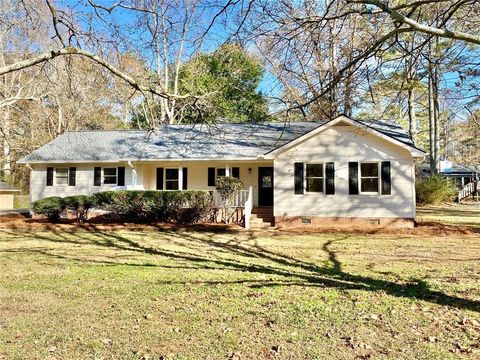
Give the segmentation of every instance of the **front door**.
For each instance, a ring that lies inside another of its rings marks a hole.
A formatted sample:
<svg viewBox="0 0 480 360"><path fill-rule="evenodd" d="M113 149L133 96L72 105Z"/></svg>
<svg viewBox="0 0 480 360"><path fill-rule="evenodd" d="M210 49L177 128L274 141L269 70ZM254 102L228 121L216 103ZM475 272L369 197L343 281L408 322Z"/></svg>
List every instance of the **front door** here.
<svg viewBox="0 0 480 360"><path fill-rule="evenodd" d="M273 206L273 167L258 167L258 202L259 206Z"/></svg>

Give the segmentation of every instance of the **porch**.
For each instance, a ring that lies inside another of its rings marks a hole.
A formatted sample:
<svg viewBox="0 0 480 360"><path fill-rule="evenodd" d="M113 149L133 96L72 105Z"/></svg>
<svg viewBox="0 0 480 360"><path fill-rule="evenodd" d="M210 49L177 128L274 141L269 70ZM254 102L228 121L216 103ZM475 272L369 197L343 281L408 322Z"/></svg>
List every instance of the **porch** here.
<svg viewBox="0 0 480 360"><path fill-rule="evenodd" d="M223 207L222 199L215 189L215 182L218 177L225 176L237 177L243 182L245 189L238 192L234 198L232 206L237 209L236 218L243 218L246 229L250 228L250 220L254 227L262 227L270 226L273 222L273 161L234 161L230 162L220 161L161 161L157 162L149 162L129 163L131 178L126 189L145 190L202 190L212 192L214 207L219 208Z"/></svg>
<svg viewBox="0 0 480 360"><path fill-rule="evenodd" d="M233 176L239 178L245 186L245 191L239 195L238 203L246 202L247 190L252 189L252 207L273 206L273 161L237 161L233 162L217 161L200 161L170 161L148 162L129 163L131 178L127 183L127 189L146 190L198 190L215 191L215 180L221 176Z"/></svg>

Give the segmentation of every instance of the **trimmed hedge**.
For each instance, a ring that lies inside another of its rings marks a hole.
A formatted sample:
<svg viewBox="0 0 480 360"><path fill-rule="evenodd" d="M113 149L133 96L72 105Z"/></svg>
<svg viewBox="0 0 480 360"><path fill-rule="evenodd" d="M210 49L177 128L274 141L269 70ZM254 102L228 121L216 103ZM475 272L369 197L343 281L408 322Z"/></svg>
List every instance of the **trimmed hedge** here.
<svg viewBox="0 0 480 360"><path fill-rule="evenodd" d="M87 220L89 211L96 206L96 200L93 196L81 195L71 196L63 198L63 201L66 209L72 211L75 215L78 220L82 223Z"/></svg>
<svg viewBox="0 0 480 360"><path fill-rule="evenodd" d="M212 209L212 203L211 194L206 191L198 191L188 190L186 191L112 191L96 193L90 196L82 195L63 198L56 197L42 199L34 202L33 207L34 212L46 215L50 221L58 221L62 211L66 209L74 212L78 220L82 222L86 220L89 212L92 208L107 211L120 220L139 223L158 222L164 222L191 223L203 221L210 217Z"/></svg>
<svg viewBox="0 0 480 360"><path fill-rule="evenodd" d="M416 200L418 204L433 205L453 201L458 194L458 189L453 180L437 175L433 175L428 177L417 179L416 186Z"/></svg>
<svg viewBox="0 0 480 360"><path fill-rule="evenodd" d="M63 198L57 197L49 197L36 201L32 204L32 208L35 213L42 214L46 216L50 222L58 222L60 219L60 214L65 210L65 204Z"/></svg>

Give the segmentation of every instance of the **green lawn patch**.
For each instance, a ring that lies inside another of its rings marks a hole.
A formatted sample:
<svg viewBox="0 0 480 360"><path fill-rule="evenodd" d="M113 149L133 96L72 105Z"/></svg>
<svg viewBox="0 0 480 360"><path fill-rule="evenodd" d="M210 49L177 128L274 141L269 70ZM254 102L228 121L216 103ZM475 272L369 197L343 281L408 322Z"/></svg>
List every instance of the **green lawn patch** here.
<svg viewBox="0 0 480 360"><path fill-rule="evenodd" d="M2 229L0 233L0 358L67 359L80 358L163 359L347 359L356 358L435 359L476 358L480 356L480 237L475 235L443 236L379 234L293 234L277 232L256 235L241 231L221 232L206 231L143 230L139 229L111 231L89 230L16 230ZM439 217L427 221L440 221L449 215L442 212ZM435 209L427 215L435 218Z"/></svg>

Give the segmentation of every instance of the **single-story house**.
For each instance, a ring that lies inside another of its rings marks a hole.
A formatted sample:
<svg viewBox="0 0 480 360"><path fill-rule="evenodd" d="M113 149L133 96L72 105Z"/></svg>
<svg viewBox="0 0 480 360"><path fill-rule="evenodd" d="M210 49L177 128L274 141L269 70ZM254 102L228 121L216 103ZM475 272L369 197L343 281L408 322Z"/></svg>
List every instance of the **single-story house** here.
<svg viewBox="0 0 480 360"><path fill-rule="evenodd" d="M4 182L0 181L0 210L9 209L13 209L14 205L14 194L20 192L20 190L16 189L10 185Z"/></svg>
<svg viewBox="0 0 480 360"><path fill-rule="evenodd" d="M30 192L32 201L51 196L64 196L119 189L170 190L198 189L214 191L216 178L220 176L234 176L240 178L252 194L253 212L275 222L276 226L337 224L356 222L383 225L391 223L411 225L416 216L415 191L415 160L425 158L425 153L416 147L408 135L401 127L387 122L355 120L343 115L329 121L303 122L284 122L201 125L162 125L153 131L122 130L96 131L69 131L19 160L31 169Z"/></svg>

